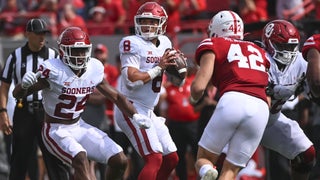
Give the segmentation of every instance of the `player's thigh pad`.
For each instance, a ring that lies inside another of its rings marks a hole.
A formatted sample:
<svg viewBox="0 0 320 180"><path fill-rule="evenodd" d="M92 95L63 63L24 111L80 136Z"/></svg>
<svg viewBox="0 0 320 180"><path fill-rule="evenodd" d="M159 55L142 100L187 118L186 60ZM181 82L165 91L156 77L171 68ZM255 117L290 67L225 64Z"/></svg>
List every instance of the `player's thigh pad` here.
<svg viewBox="0 0 320 180"><path fill-rule="evenodd" d="M154 124L153 122L157 135L157 136L161 144L163 150L163 154L166 155L171 153L177 151L177 148L171 136L168 128L165 123L166 119L162 117L158 117L153 113L152 117Z"/></svg>
<svg viewBox="0 0 320 180"><path fill-rule="evenodd" d="M262 100L242 93L234 92L227 92L221 97L213 114L204 131L199 143L200 146L215 154L220 154L225 146L229 143L229 147L227 151L227 155L226 159L230 162L238 166L245 166L259 144L268 119L269 110L267 104Z"/></svg>
<svg viewBox="0 0 320 180"><path fill-rule="evenodd" d="M108 162L109 158L123 151L122 147L120 146L116 143L104 132L99 129L88 124L83 121L82 121L80 126L86 133L86 135L82 137L81 141L81 145L86 149L88 158L101 163L105 163L106 164Z"/></svg>
<svg viewBox="0 0 320 180"><path fill-rule="evenodd" d="M114 111L115 115L115 119L117 123L120 128L126 135L130 141L133 146L141 156L147 155L151 153L158 152L163 153L163 150L162 145L158 137L157 131L158 127L154 124L155 119L151 119L151 127L148 129L144 129L140 128L137 124L133 122L133 120L127 117L116 107L115 107ZM153 111L149 109L137 106L134 104L139 114L142 114L147 116L151 118Z"/></svg>
<svg viewBox="0 0 320 180"><path fill-rule="evenodd" d="M299 153L303 152L309 148L312 144L312 143L304 133L297 122L288 118L284 115L281 113L278 119L274 121L275 122L271 125L266 127L261 143L264 146L277 152L281 154L289 159L292 159L296 157Z"/></svg>
<svg viewBox="0 0 320 180"><path fill-rule="evenodd" d="M80 152L86 152L86 151L77 140L77 136L82 136L83 132L79 131L79 126L80 128L79 122L76 123L72 125L65 125L53 123L44 123L44 127L42 131L42 137L44 141L44 143L46 147L51 153L64 162L70 165L72 164L72 159Z"/></svg>

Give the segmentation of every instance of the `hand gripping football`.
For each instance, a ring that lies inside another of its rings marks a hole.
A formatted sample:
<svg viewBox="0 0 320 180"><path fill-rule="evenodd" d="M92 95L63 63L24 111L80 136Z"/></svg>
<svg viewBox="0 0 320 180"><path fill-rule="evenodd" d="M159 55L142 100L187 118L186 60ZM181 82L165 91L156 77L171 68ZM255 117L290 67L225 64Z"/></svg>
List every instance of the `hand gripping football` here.
<svg viewBox="0 0 320 180"><path fill-rule="evenodd" d="M167 67L166 71L167 77L168 75L168 80L172 82L173 84L178 86L182 86L187 75L187 64L186 59L182 52L181 51L172 49L170 53L175 53L176 58L171 61L175 61L176 65L174 65Z"/></svg>

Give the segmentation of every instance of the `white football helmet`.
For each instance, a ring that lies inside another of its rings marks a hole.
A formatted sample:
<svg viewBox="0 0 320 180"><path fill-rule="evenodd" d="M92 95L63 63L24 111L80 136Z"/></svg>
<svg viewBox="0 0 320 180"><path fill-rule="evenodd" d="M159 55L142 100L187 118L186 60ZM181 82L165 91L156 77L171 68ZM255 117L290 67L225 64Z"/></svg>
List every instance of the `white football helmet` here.
<svg viewBox="0 0 320 180"><path fill-rule="evenodd" d="M238 14L232 11L225 10L217 13L211 20L208 27L208 33L209 37L228 37L238 39L243 39L244 29L244 25L242 20Z"/></svg>
<svg viewBox="0 0 320 180"><path fill-rule="evenodd" d="M151 40L155 38L159 35L163 35L166 31L167 21L168 17L166 12L162 6L155 2L146 2L139 8L135 16L134 17L135 29L135 33L136 35L141 37L146 40ZM142 24L140 22L141 19L154 19L158 20L158 25L154 25ZM149 29L147 32L142 30L145 28Z"/></svg>

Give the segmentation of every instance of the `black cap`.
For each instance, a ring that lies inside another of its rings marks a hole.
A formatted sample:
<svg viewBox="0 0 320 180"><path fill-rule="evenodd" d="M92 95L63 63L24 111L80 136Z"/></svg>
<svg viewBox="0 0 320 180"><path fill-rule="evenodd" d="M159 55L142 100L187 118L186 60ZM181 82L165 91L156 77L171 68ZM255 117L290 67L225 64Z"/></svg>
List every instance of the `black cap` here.
<svg viewBox="0 0 320 180"><path fill-rule="evenodd" d="M47 25L45 21L41 19L30 19L27 24L26 30L27 32L42 33L51 32L49 31L51 30L47 29Z"/></svg>

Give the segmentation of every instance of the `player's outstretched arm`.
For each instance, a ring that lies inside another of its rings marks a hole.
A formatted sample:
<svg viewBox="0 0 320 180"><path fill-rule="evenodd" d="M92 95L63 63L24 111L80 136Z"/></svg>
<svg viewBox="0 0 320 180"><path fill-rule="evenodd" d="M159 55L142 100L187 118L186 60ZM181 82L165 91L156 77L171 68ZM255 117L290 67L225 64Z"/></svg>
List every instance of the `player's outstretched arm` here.
<svg viewBox="0 0 320 180"><path fill-rule="evenodd" d="M320 53L317 49L313 48L309 50L307 54L308 65L307 70L307 77L308 83L310 87L312 94L315 97L320 97Z"/></svg>
<svg viewBox="0 0 320 180"><path fill-rule="evenodd" d="M126 115L131 118L133 117L133 115L137 113L137 112L133 105L129 102L125 96L121 94L118 90L113 87L107 82L104 79L97 87L98 90L108 99L117 105L118 108Z"/></svg>
<svg viewBox="0 0 320 180"><path fill-rule="evenodd" d="M127 116L130 118L141 128L147 129L150 128L151 124L151 119L146 116L138 113L134 106L129 102L125 96L121 94L118 90L111 86L109 83L104 80L97 86L97 89L111 101L116 104L119 109Z"/></svg>

